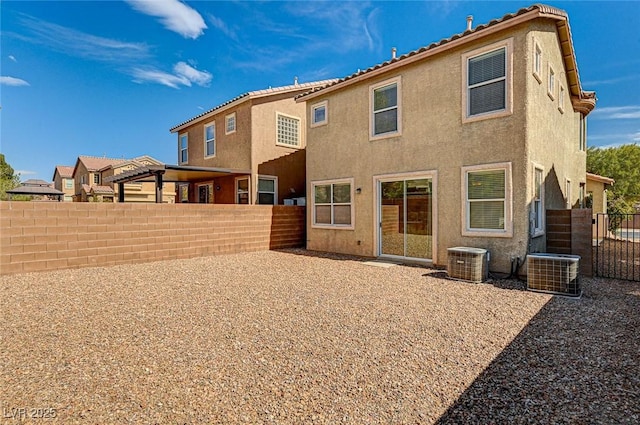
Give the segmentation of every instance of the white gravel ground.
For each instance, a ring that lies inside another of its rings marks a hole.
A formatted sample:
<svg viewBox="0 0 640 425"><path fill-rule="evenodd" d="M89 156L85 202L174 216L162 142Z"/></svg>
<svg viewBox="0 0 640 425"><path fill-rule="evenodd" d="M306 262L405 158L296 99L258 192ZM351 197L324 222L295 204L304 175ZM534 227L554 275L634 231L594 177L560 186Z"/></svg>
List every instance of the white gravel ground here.
<svg viewBox="0 0 640 425"><path fill-rule="evenodd" d="M315 254L300 250L288 250L0 277L0 398L2 423L23 423L152 424L246 424L539 423L640 423L640 283L584 279L584 296L577 300L524 291L521 281L499 281L476 285L448 280L435 270L403 266L384 268L367 265L357 258Z"/></svg>

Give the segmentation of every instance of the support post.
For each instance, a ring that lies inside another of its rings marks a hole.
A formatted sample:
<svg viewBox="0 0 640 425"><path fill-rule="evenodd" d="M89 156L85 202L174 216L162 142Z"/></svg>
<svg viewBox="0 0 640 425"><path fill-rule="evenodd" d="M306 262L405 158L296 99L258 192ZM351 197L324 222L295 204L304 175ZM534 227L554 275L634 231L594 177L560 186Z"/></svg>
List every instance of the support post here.
<svg viewBox="0 0 640 425"><path fill-rule="evenodd" d="M118 183L118 202L124 202L125 195L124 190L124 183Z"/></svg>
<svg viewBox="0 0 640 425"><path fill-rule="evenodd" d="M162 203L163 201L163 178L162 173L159 172L155 174L156 180L156 203Z"/></svg>

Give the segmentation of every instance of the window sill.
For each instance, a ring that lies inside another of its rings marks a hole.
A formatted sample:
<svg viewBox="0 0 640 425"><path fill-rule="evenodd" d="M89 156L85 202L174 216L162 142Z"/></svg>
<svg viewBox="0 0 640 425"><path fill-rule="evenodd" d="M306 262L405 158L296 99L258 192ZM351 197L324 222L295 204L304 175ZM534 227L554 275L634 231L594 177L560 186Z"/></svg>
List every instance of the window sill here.
<svg viewBox="0 0 640 425"><path fill-rule="evenodd" d="M302 149L302 146L300 145L291 145L287 144L279 143L276 142L275 145L279 147L281 147L293 149L298 149L296 150Z"/></svg>
<svg viewBox="0 0 640 425"><path fill-rule="evenodd" d="M204 156L204 159L211 159L216 157L216 154L211 154L213 155Z"/></svg>
<svg viewBox="0 0 640 425"><path fill-rule="evenodd" d="M311 227L314 228L318 229L337 230L354 230L354 226L352 225L339 225L319 224L312 224Z"/></svg>
<svg viewBox="0 0 640 425"><path fill-rule="evenodd" d="M530 236L533 238L537 238L545 235L545 231L543 230L536 230L538 231L534 231L534 233Z"/></svg>
<svg viewBox="0 0 640 425"><path fill-rule="evenodd" d="M512 110L499 110L501 111L489 112L485 113L471 116L463 116L462 123L469 123L479 121L496 118L500 118L512 115Z"/></svg>
<svg viewBox="0 0 640 425"><path fill-rule="evenodd" d="M537 80L539 84L542 84L542 79L538 73L534 72L532 73L534 74L532 74L536 80Z"/></svg>
<svg viewBox="0 0 640 425"><path fill-rule="evenodd" d="M236 133L236 130L232 130L234 131L225 132L225 135L230 135Z"/></svg>
<svg viewBox="0 0 640 425"><path fill-rule="evenodd" d="M328 124L328 121L322 121L324 122L312 123L310 124L310 128L314 128L324 126Z"/></svg>
<svg viewBox="0 0 640 425"><path fill-rule="evenodd" d="M555 96L550 92L547 92L548 97L552 100L555 100Z"/></svg>
<svg viewBox="0 0 640 425"><path fill-rule="evenodd" d="M466 229L462 231L462 236L471 237L482 237L505 238L512 238L513 236L512 231L492 231L486 230L488 231L476 230L466 230Z"/></svg>
<svg viewBox="0 0 640 425"><path fill-rule="evenodd" d="M382 140L387 139L394 138L402 136L402 134L399 130L394 132L382 133L383 134L374 135L370 135L369 140L370 141Z"/></svg>

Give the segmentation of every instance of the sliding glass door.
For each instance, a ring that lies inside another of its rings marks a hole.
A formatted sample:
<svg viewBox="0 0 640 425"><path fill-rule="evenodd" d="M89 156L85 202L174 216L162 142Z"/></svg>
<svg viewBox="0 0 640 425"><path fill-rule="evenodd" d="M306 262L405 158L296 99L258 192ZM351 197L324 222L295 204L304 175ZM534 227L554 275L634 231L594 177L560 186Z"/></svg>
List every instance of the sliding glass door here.
<svg viewBox="0 0 640 425"><path fill-rule="evenodd" d="M378 187L379 211L379 233L380 255L387 256L412 258L424 260L432 260L433 234L433 198L432 178L413 178L409 179L403 179L379 181Z"/></svg>

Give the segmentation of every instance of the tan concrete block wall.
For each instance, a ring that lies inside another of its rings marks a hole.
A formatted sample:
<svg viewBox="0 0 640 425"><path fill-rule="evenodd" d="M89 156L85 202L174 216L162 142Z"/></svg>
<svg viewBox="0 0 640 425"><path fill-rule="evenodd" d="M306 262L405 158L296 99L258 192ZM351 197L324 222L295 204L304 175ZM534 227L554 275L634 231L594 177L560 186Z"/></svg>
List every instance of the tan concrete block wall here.
<svg viewBox="0 0 640 425"><path fill-rule="evenodd" d="M251 206L241 205L62 203L0 202L0 274L8 274L26 272L133 263L303 246L305 242L305 208L296 206Z"/></svg>

